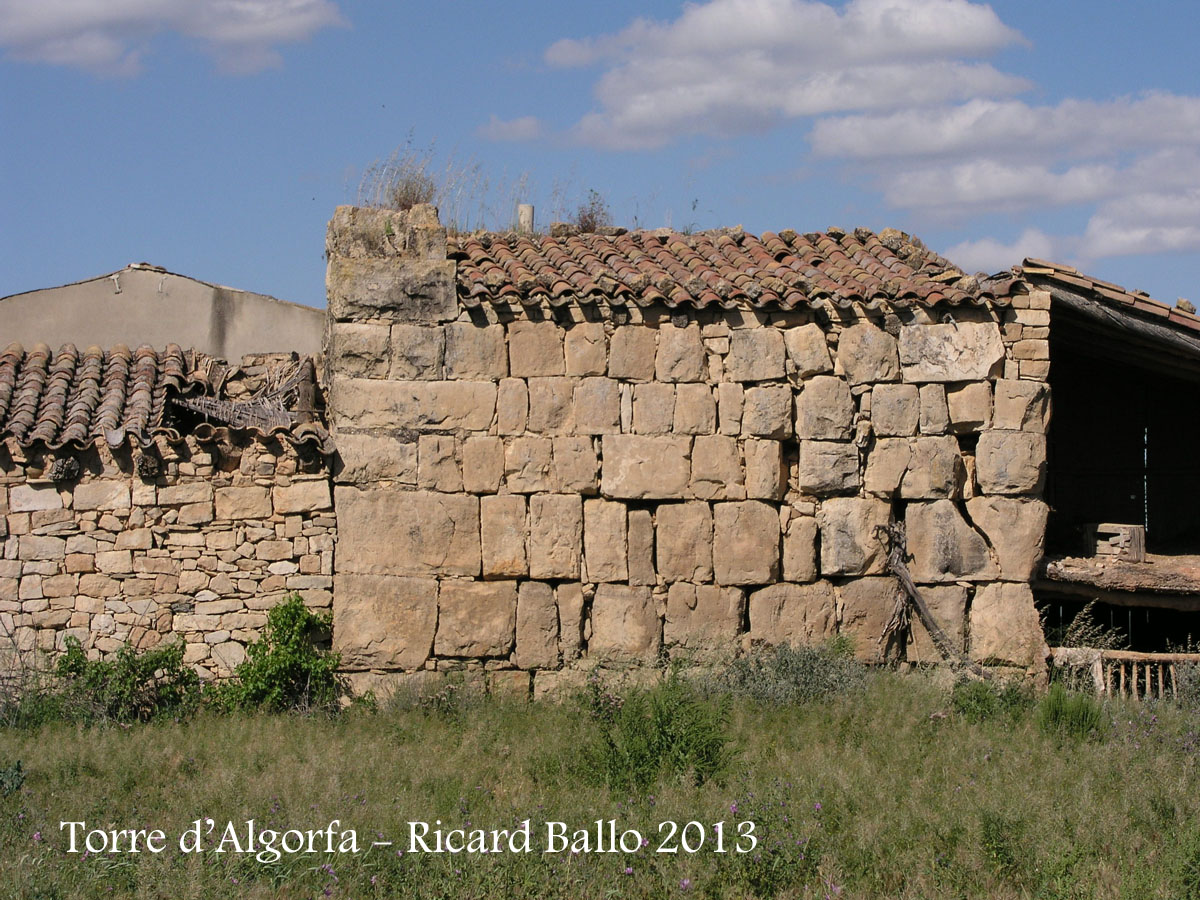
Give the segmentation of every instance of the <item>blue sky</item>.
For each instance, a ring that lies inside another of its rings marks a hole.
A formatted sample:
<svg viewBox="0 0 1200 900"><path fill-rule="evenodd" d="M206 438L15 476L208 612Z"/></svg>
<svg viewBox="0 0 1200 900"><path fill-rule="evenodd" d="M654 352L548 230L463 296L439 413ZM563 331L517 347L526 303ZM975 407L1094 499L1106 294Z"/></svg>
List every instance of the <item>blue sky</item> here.
<svg viewBox="0 0 1200 900"><path fill-rule="evenodd" d="M1200 18L1192 4L1114 0L974 3L963 0L727 0L586 4L316 0L0 0L0 295L71 282L145 260L189 276L319 306L324 304L323 234L334 206L357 200L364 170L398 149L456 177L457 192L442 199L443 218L464 227L507 227L517 200L533 202L540 224L571 214L594 188L607 200L615 224L697 229L742 223L748 230L898 226L969 270L997 271L1030 255L1047 256L1172 303L1179 295L1200 301L1200 71L1193 62Z"/></svg>

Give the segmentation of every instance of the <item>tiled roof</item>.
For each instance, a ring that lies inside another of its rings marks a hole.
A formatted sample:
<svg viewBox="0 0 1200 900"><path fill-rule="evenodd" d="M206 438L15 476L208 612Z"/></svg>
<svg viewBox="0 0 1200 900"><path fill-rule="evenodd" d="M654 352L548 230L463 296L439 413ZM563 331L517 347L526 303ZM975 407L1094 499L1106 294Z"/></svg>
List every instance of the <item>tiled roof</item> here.
<svg viewBox="0 0 1200 900"><path fill-rule="evenodd" d="M266 428L240 423L203 421L199 414L178 415L176 400L186 400L193 408L197 401L227 403L218 399L228 367L207 355L171 345L161 352L145 345L134 351L119 345L107 351L95 346L81 352L70 343L55 352L42 343L27 351L19 343L11 343L0 354L0 437L25 448L38 445L57 450L64 447L83 449L102 441L114 447L128 442L147 447L158 434L173 442L182 438L180 422L187 421L190 432L205 440L217 436L221 430L279 434L294 443L312 441L324 446L328 437L319 425L289 423Z"/></svg>
<svg viewBox="0 0 1200 900"><path fill-rule="evenodd" d="M1035 282L1053 281L1075 292L1082 292L1108 304L1132 310L1192 331L1200 331L1200 317L1178 307L1173 307L1152 298L1143 291L1130 291L1124 288L1083 274L1070 266L1027 257L1021 266L1013 270L1018 274Z"/></svg>
<svg viewBox="0 0 1200 900"><path fill-rule="evenodd" d="M869 309L913 305L1007 303L1006 292L1013 278L992 283L966 274L907 234L889 229L877 234L865 229L802 234L789 230L752 235L736 229L687 234L667 230L626 232L615 228L602 233L569 233L540 236L511 233L454 234L448 238L448 256L457 261L458 296L463 304L473 308L483 303L517 305L596 303L612 306L644 306L790 309L861 305Z"/></svg>

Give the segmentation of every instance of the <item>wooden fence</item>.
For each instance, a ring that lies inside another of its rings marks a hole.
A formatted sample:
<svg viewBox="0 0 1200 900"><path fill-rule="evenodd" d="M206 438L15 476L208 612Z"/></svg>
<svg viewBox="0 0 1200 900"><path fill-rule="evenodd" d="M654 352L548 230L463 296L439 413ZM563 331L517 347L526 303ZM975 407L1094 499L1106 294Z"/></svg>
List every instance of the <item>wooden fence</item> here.
<svg viewBox="0 0 1200 900"><path fill-rule="evenodd" d="M1130 697L1134 699L1160 699L1173 698L1178 695L1177 671L1181 664L1200 664L1200 653L1146 653L1129 651L1082 648L1052 648L1053 663L1056 668L1089 671L1096 694L1107 696Z"/></svg>

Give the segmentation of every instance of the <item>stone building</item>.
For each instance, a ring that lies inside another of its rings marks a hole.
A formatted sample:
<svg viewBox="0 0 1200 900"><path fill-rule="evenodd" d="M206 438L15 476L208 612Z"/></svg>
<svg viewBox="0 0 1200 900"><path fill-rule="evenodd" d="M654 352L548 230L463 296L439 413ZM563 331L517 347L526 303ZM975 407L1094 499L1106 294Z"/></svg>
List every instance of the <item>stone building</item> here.
<svg viewBox="0 0 1200 900"><path fill-rule="evenodd" d="M1101 588L1099 582L1134 562L1084 559L1081 527L1118 522L1143 530L1152 569L1196 534L1190 516L1200 489L1185 452L1196 445L1194 417L1179 421L1200 371L1200 318L1038 260L991 278L967 275L902 232L633 232L449 235L429 206L405 212L338 208L328 230L328 326L314 396L301 401L303 362L254 360L214 378L209 360L173 349L145 364L153 413L129 413L148 396L131 386L114 419L87 418L86 437L66 437L84 377L86 353L13 350L11 370L0 357L0 421L9 531L0 579L0 618L22 645L53 647L71 627L103 653L125 638L185 636L191 659L218 675L230 670L271 604L291 589L334 611L334 644L355 684L364 688L463 670L482 673L495 688L543 694L574 683L599 660L652 667L666 657L721 658L757 642L816 642L844 633L863 660L935 663L948 657L1019 670L1042 670L1050 653L1038 614L1079 608L1100 589L1110 607L1185 612L1200 598L1200 577L1147 587L1148 576ZM889 628L910 579L926 610L904 627ZM18 416L4 392L40 398ZM54 467L74 452L84 465L55 479Z"/></svg>

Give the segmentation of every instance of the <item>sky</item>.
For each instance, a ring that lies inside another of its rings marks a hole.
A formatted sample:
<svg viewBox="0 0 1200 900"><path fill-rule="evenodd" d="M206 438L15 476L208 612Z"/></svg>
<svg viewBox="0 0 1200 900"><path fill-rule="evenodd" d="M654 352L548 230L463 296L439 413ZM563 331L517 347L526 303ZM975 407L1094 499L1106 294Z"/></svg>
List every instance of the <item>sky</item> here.
<svg viewBox="0 0 1200 900"><path fill-rule="evenodd" d="M539 226L573 217L595 192L617 226L694 230L742 224L748 231L894 227L909 232L967 271L997 272L1032 256L1051 259L1171 303L1181 296L1200 302L1200 68L1194 63L1200 7L1166 0L1017 0L988 4L958 0L725 0L580 3L409 2L405 0L0 0L0 296L82 280L143 260L191 277L315 306L324 306L324 230L335 206L371 198L388 163L424 170L439 184L442 221L461 229L510 227L516 202L534 203Z"/></svg>

